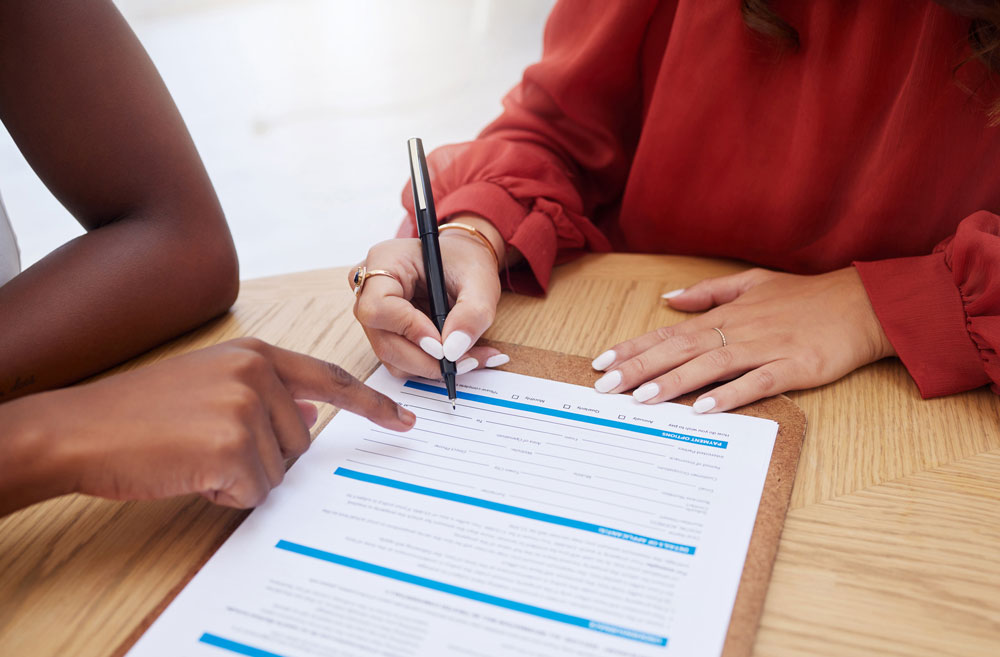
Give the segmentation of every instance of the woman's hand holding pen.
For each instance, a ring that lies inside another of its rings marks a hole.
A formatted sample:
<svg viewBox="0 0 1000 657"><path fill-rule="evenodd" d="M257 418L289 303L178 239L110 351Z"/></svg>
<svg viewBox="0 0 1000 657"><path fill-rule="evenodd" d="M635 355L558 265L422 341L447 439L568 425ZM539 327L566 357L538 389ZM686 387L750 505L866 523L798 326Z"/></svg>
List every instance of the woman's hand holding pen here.
<svg viewBox="0 0 1000 657"><path fill-rule="evenodd" d="M389 430L404 431L412 427L416 418L387 397L367 387L336 365L245 337L76 387L36 394L0 406L6 435L0 460L0 514L57 495L75 492L122 500L161 498L197 492L217 504L236 507L256 507L283 478L287 460L303 453L310 445L309 427L317 420L317 408L305 400L325 401L366 417Z"/></svg>
<svg viewBox="0 0 1000 657"><path fill-rule="evenodd" d="M853 267L806 277L755 268L732 276L706 280L672 294L669 302L674 309L703 314L613 346L594 360L594 368L607 372L595 385L600 392L629 392L642 403L659 403L714 383L726 381L699 397L694 408L700 412L729 410L784 391L816 387L835 380L864 365L894 353ZM436 329L422 309L423 266L419 240L397 238L372 248L365 263L369 269L383 269L399 274L400 282L384 276L371 278L354 308L379 358L395 376L416 375L438 379L442 349ZM454 304L444 329L444 355L458 362L458 373L507 361L494 349L477 347L467 350L492 323L501 288L492 255L480 242L451 230L440 236L449 295ZM477 226L503 254L503 239L485 219L462 216L453 219Z"/></svg>
<svg viewBox="0 0 1000 657"><path fill-rule="evenodd" d="M494 348L473 346L493 321L501 289L496 262L487 247L474 236L458 230L442 231L439 238L444 263L445 279L451 310L440 334L427 314L426 287L420 242L416 239L394 239L375 245L362 263L369 270L386 270L398 277L398 281L388 276L373 276L368 279L355 305L354 311L376 354L394 376L415 375L435 379L440 378L440 359L444 357L455 362L459 375L477 368L498 366L510 360ZM504 253L504 242L498 231L488 222L477 217L461 216L453 219L474 227L489 239L497 253Z"/></svg>

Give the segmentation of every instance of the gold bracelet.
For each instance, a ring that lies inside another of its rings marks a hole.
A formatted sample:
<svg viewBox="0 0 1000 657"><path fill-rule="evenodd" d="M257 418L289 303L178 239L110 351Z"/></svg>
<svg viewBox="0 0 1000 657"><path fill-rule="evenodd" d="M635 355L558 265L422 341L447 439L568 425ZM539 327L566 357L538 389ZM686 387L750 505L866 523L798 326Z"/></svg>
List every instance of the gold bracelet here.
<svg viewBox="0 0 1000 657"><path fill-rule="evenodd" d="M475 236L486 245L494 259L499 270L499 259L495 248L491 242L484 234L474 227L460 222L451 222L440 225L438 229L439 233L452 228L460 229Z"/></svg>

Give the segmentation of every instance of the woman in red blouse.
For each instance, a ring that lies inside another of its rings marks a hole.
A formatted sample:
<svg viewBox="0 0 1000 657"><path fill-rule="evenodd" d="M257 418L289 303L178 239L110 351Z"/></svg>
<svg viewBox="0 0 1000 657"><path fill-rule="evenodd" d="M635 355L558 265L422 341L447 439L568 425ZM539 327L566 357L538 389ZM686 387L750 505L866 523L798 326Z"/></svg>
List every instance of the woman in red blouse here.
<svg viewBox="0 0 1000 657"><path fill-rule="evenodd" d="M744 2L744 17L731 2L561 0L546 27L544 56L504 100L504 113L474 141L440 148L429 156L439 217L476 226L502 255L515 290L544 291L553 266L583 251L615 250L739 258L761 267L666 294L675 309L707 313L616 346L596 357L594 367L608 372L595 386L604 393L631 390L639 402L661 402L717 381L729 381L698 398L696 411L724 411L781 391L820 386L874 360L895 355L903 361L925 398L1000 382L1000 147L1000 128L991 125L997 92L986 76L999 60L996 2L966 2ZM456 302L442 335L409 301L421 283L420 253L409 221L397 239L373 247L365 264L400 276L372 278L355 310L377 353L395 373L437 376L440 354L459 362L459 371L506 361L494 351L471 346L491 323L501 287L491 254L473 236L458 230L442 233L441 242Z"/></svg>

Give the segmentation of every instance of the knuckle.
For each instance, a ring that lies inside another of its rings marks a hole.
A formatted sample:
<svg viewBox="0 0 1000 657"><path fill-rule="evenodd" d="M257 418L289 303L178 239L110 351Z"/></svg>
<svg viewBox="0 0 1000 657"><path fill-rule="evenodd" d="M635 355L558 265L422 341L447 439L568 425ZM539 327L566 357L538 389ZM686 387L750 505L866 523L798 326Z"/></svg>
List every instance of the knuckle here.
<svg viewBox="0 0 1000 657"><path fill-rule="evenodd" d="M699 345L695 336L688 334L683 334L681 335L677 335L670 339L672 348L679 353L686 355L692 354L699 349Z"/></svg>
<svg viewBox="0 0 1000 657"><path fill-rule="evenodd" d="M254 389L245 385L234 385L232 389L228 394L228 406L235 415L238 420L244 421L251 417L257 412L260 407L261 401L258 395Z"/></svg>
<svg viewBox="0 0 1000 657"><path fill-rule="evenodd" d="M267 498L269 490L266 486L256 485L248 494L245 508L253 508L261 505Z"/></svg>
<svg viewBox="0 0 1000 657"><path fill-rule="evenodd" d="M684 381L681 375L675 370L668 372L659 378L663 388L675 391L683 389L684 385Z"/></svg>
<svg viewBox="0 0 1000 657"><path fill-rule="evenodd" d="M266 373L270 368L270 362L261 352L253 349L242 349L235 352L230 361L233 373L240 379L254 379Z"/></svg>
<svg viewBox="0 0 1000 657"><path fill-rule="evenodd" d="M722 347L708 352L705 357L710 366L717 370L728 371L731 367L734 360L734 356L731 349L727 347Z"/></svg>
<svg viewBox="0 0 1000 657"><path fill-rule="evenodd" d="M370 326L376 323L379 313L378 305L370 296L366 297L363 295L358 298L354 308L354 313L357 320L364 326Z"/></svg>
<svg viewBox="0 0 1000 657"><path fill-rule="evenodd" d="M388 415L390 412L389 406L392 405L388 398L381 394L377 393L372 396L370 409L370 413L375 417L382 417Z"/></svg>
<svg viewBox="0 0 1000 657"><path fill-rule="evenodd" d="M384 363L387 370L391 375L397 378L405 378L410 374L388 363Z"/></svg>
<svg viewBox="0 0 1000 657"><path fill-rule="evenodd" d="M385 240L372 246L369 250L364 261L360 264L365 265L372 262L378 261L380 256L384 255L388 251L392 251L394 244L397 240Z"/></svg>
<svg viewBox="0 0 1000 657"><path fill-rule="evenodd" d="M469 302L468 311L471 316L485 320L487 323L491 323L494 317L495 311L495 306L491 304L481 301Z"/></svg>
<svg viewBox="0 0 1000 657"><path fill-rule="evenodd" d="M676 334L676 329L671 326L664 326L656 329L655 334L661 341L665 341L675 336Z"/></svg>
<svg viewBox="0 0 1000 657"><path fill-rule="evenodd" d="M384 364L388 365L391 363L395 363L398 359L397 349L388 342L383 340L377 345L373 344L373 348L379 360Z"/></svg>
<svg viewBox="0 0 1000 657"><path fill-rule="evenodd" d="M408 337L406 338L415 337L418 335L416 323L416 318L411 314L407 314L401 321L399 327L399 334Z"/></svg>
<svg viewBox="0 0 1000 657"><path fill-rule="evenodd" d="M776 379L774 373L768 369L759 368L753 372L753 380L756 387L760 390L766 392L772 391L776 386Z"/></svg>
<svg viewBox="0 0 1000 657"><path fill-rule="evenodd" d="M826 371L829 364L827 356L819 349L809 349L799 361L806 373L821 373Z"/></svg>
<svg viewBox="0 0 1000 657"><path fill-rule="evenodd" d="M234 464L243 461L252 447L253 437L249 430L241 424L230 427L218 433L215 440L214 449L215 457L224 463Z"/></svg>
<svg viewBox="0 0 1000 657"><path fill-rule="evenodd" d="M349 373L337 364L330 362L325 362L327 372L331 382L336 386L342 388L347 388L356 383L356 379Z"/></svg>
<svg viewBox="0 0 1000 657"><path fill-rule="evenodd" d="M647 355L643 354L635 357L623 364L621 368L627 376L626 379L636 378L640 379L646 376L651 368Z"/></svg>
<svg viewBox="0 0 1000 657"><path fill-rule="evenodd" d="M198 491L204 491L207 496L214 502L217 500L219 491L225 487L226 483L226 479L225 474L222 469L218 467L209 460L205 459L200 465L200 468L195 474L192 480L194 489Z"/></svg>
<svg viewBox="0 0 1000 657"><path fill-rule="evenodd" d="M250 351L261 354L269 347L268 343L256 337L247 336L232 340L233 344L243 350Z"/></svg>
<svg viewBox="0 0 1000 657"><path fill-rule="evenodd" d="M777 274L770 270L758 267L755 267L748 270L744 273L745 278L750 282L754 284L758 284L773 277Z"/></svg>

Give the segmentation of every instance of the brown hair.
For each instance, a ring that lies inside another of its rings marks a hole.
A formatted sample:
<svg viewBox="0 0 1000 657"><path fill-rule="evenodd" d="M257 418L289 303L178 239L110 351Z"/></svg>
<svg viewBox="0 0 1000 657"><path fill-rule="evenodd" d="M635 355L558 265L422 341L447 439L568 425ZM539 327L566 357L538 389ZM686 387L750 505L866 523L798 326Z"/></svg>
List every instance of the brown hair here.
<svg viewBox="0 0 1000 657"><path fill-rule="evenodd" d="M985 64L988 74L1000 73L1000 0L932 0L958 15L969 19L968 40L972 54L965 60L956 64L956 70L971 60L977 59ZM769 6L768 0L741 0L741 10L743 19L748 28L787 49L797 51L800 47L799 33ZM1000 125L1000 99L995 99L987 110L990 125Z"/></svg>

